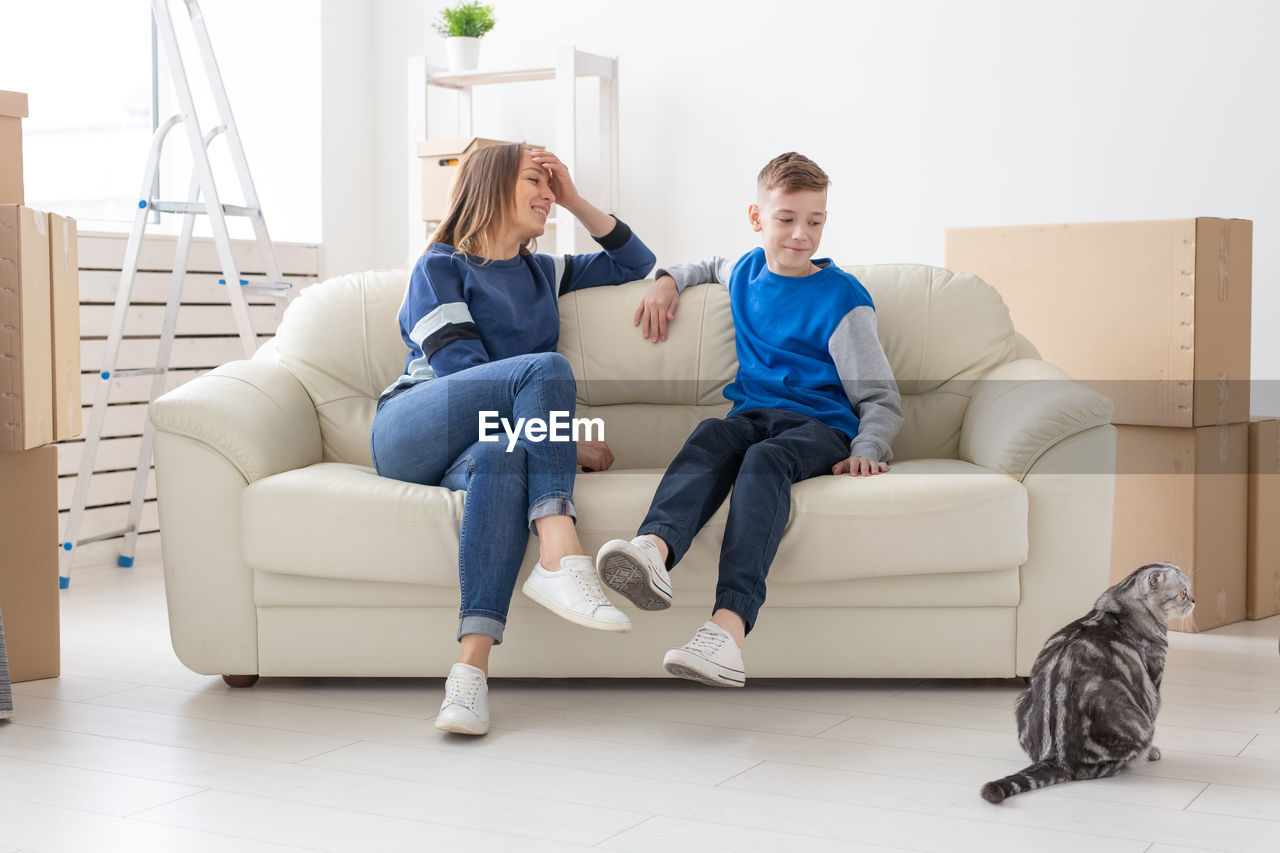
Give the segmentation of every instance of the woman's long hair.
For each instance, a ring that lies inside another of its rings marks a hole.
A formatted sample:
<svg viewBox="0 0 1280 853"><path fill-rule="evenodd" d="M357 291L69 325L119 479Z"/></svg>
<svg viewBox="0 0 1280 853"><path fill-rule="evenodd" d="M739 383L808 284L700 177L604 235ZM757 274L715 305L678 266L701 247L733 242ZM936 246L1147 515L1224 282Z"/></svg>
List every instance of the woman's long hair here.
<svg viewBox="0 0 1280 853"><path fill-rule="evenodd" d="M447 213L429 240L425 252L434 243L444 243L467 255L476 255L485 240L492 237L506 224L514 209L514 195L526 146L520 142L480 148L468 155L461 165L453 186ZM531 238L520 247L520 254L530 254L536 242Z"/></svg>

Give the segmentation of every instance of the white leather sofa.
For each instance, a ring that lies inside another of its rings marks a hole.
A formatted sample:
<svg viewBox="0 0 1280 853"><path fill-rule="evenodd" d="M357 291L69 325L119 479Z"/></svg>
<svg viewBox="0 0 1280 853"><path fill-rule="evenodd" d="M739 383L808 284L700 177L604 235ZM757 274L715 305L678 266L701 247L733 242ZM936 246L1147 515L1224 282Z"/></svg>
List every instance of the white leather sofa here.
<svg viewBox="0 0 1280 853"><path fill-rule="evenodd" d="M875 298L881 341L902 391L905 416L889 474L868 478L823 476L794 486L791 519L769 577L768 599L745 651L752 677L1009 677L1026 674L1047 635L1087 611L1108 582L1115 442L1110 402L1041 360L1017 336L999 294L979 279L923 265L850 267ZM458 530L465 494L378 477L370 466L369 431L377 396L402 370L406 353L395 323L408 271L351 274L309 287L290 306L275 338L250 360L229 363L170 392L151 405L166 589L173 646L186 667L246 685L256 676L443 676L456 655ZM687 289L667 342L653 346L631 323L646 282L577 292L563 298L560 346L579 380L578 416L601 417L617 461L610 471L578 475L575 491L581 541L591 555L607 539L633 536L667 464L698 421L728 411L720 391L735 372L734 336L726 291L716 284ZM659 613L630 612L634 631L613 636L573 626L515 593L504 644L493 655L493 676L662 676L661 657L708 617L727 507L720 508L673 574L674 607ZM531 538L524 571L534 563L537 539Z"/></svg>

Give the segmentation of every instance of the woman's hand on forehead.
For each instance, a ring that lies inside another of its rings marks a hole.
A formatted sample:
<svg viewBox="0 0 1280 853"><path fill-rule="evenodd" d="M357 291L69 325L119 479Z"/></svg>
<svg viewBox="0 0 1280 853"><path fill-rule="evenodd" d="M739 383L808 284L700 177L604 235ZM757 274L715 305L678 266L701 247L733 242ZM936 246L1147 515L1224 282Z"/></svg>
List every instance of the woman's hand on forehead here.
<svg viewBox="0 0 1280 853"><path fill-rule="evenodd" d="M554 173L554 166L563 165L557 156L548 150L544 149L534 149L530 153L535 165L551 174Z"/></svg>

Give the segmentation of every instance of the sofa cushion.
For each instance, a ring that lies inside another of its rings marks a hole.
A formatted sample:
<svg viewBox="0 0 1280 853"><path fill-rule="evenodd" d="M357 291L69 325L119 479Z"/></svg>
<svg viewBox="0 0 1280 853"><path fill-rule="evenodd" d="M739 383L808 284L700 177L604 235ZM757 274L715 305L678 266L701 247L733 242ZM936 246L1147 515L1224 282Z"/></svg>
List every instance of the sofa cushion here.
<svg viewBox="0 0 1280 853"><path fill-rule="evenodd" d="M369 434L378 396L404 369L407 350L399 334L397 315L409 279L408 269L364 272L337 277L304 289L289 306L278 329L273 346L254 357L272 359L294 373L312 399L319 419L324 460L370 465Z"/></svg>
<svg viewBox="0 0 1280 853"><path fill-rule="evenodd" d="M734 378L737 368L734 327L726 288L716 285L688 288L681 297L678 316L669 326L668 340L656 345L642 337L633 320L634 311L653 282L643 281L615 287L600 287L572 292L559 300L561 323L558 350L570 363L577 381L578 405L600 406L634 403L719 407L726 403L722 390Z"/></svg>
<svg viewBox="0 0 1280 853"><path fill-rule="evenodd" d="M1016 607L1020 600L1019 568L989 571L867 578L821 583L768 584L768 605L773 608L800 607L914 608L929 607ZM253 601L258 607L291 608L337 607L346 608L457 608L460 596L458 585L442 586L413 583L376 582L316 577L257 570L253 577ZM710 607L714 600L717 577L715 564L684 561L672 574L677 607ZM512 610L539 607L518 594L512 599ZM593 553L606 540L594 541L584 535L584 547ZM517 589L535 561L531 552L523 567Z"/></svg>
<svg viewBox="0 0 1280 853"><path fill-rule="evenodd" d="M1027 502L1025 489L1014 479L956 460L923 460L898 464L887 474L866 478L825 476L795 484L791 515L777 557L769 584L823 583L863 578L1004 570L1021 565L1027 557ZM243 509L245 560L256 570L313 577L456 586L456 560L439 557L456 553L464 493L381 478L367 467L338 463L322 463L259 480L245 490ZM617 537L630 538L641 521L663 473L656 469L627 469L579 475L575 489L579 533L586 545ZM714 567L728 512L726 501L697 538L690 556L698 564Z"/></svg>
<svg viewBox="0 0 1280 853"><path fill-rule="evenodd" d="M1014 357L1015 334L1009 312L996 290L976 276L913 263L845 267L865 284L875 303L879 338L903 397L904 424L892 443L896 460L957 457L963 415L977 378Z"/></svg>
<svg viewBox="0 0 1280 853"><path fill-rule="evenodd" d="M975 276L917 264L847 266L864 283L875 301L878 334L903 397L904 423L893 443L895 459L957 458L964 413L977 379L1014 356L1015 335L1008 311L997 291ZM712 407L724 404L723 389L736 373L733 326L727 290L717 285L690 287L682 295L678 317L669 327L669 339L658 346L642 339L633 325L634 309L650 283L638 282L611 288L594 288L570 294L560 301L562 322L559 348L574 369L580 406L603 407L625 404L661 404L706 407L706 416L719 415ZM671 459L688 433L671 437L660 431L643 431L634 435L642 444L637 448L624 447L618 464L630 467L633 459Z"/></svg>
<svg viewBox="0 0 1280 853"><path fill-rule="evenodd" d="M903 395L905 422L893 444L896 459L957 458L961 423L975 379L1013 357L1015 337L1008 311L995 290L974 276L921 265L846 266L866 285L876 303L879 336ZM737 371L733 328L727 292L719 286L689 288L682 296L680 312L666 342L656 345L643 340L633 323L634 310L651 281L577 291L560 299L561 333L559 348L575 370L579 407L652 406L659 411L668 406L696 407L710 417L726 410L722 389ZM286 311L273 346L256 357L276 360L295 374L314 402L320 425L324 460L369 465L368 434L378 394L403 371L406 352L395 318L408 282L408 269L349 274L306 288ZM634 431L637 447L613 446L621 466L661 464L672 457L689 432L676 429Z"/></svg>
<svg viewBox="0 0 1280 853"><path fill-rule="evenodd" d="M594 420L599 419L603 424L603 435L615 455L614 470L637 468L667 468L698 424L708 418L723 418L731 408L726 400L715 406L681 405L657 405L641 403L624 403L600 406L577 406L577 417Z"/></svg>
<svg viewBox="0 0 1280 853"><path fill-rule="evenodd" d="M866 286L876 305L878 334L895 377L905 394L922 394L938 390L957 379L974 379L1014 356L1015 334L1007 307L996 290L976 276L918 264L885 264L847 267Z"/></svg>

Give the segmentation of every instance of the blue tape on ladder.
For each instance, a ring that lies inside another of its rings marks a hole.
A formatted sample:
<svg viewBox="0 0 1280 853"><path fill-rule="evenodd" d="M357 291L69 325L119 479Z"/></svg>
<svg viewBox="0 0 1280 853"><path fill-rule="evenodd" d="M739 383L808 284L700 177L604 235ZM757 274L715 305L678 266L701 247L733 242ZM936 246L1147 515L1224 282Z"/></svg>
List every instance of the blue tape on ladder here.
<svg viewBox="0 0 1280 853"><path fill-rule="evenodd" d="M240 285L243 286L247 286L250 282L246 279L239 279ZM226 278L221 278L217 280L219 285L226 285Z"/></svg>
<svg viewBox="0 0 1280 853"><path fill-rule="evenodd" d="M129 556L119 555L117 559L117 563L119 567L126 568L132 567L134 563L134 558Z"/></svg>
<svg viewBox="0 0 1280 853"><path fill-rule="evenodd" d="M103 371L99 374L104 381L110 378L110 371Z"/></svg>
<svg viewBox="0 0 1280 853"><path fill-rule="evenodd" d="M70 578L59 576L59 589L67 589L69 586Z"/></svg>
<svg viewBox="0 0 1280 853"><path fill-rule="evenodd" d="M138 203L138 207L141 209L145 209L147 207L147 203L146 200L140 200Z"/></svg>
<svg viewBox="0 0 1280 853"><path fill-rule="evenodd" d="M61 546L63 550L68 551L72 550L73 546L71 542L64 542Z"/></svg>

